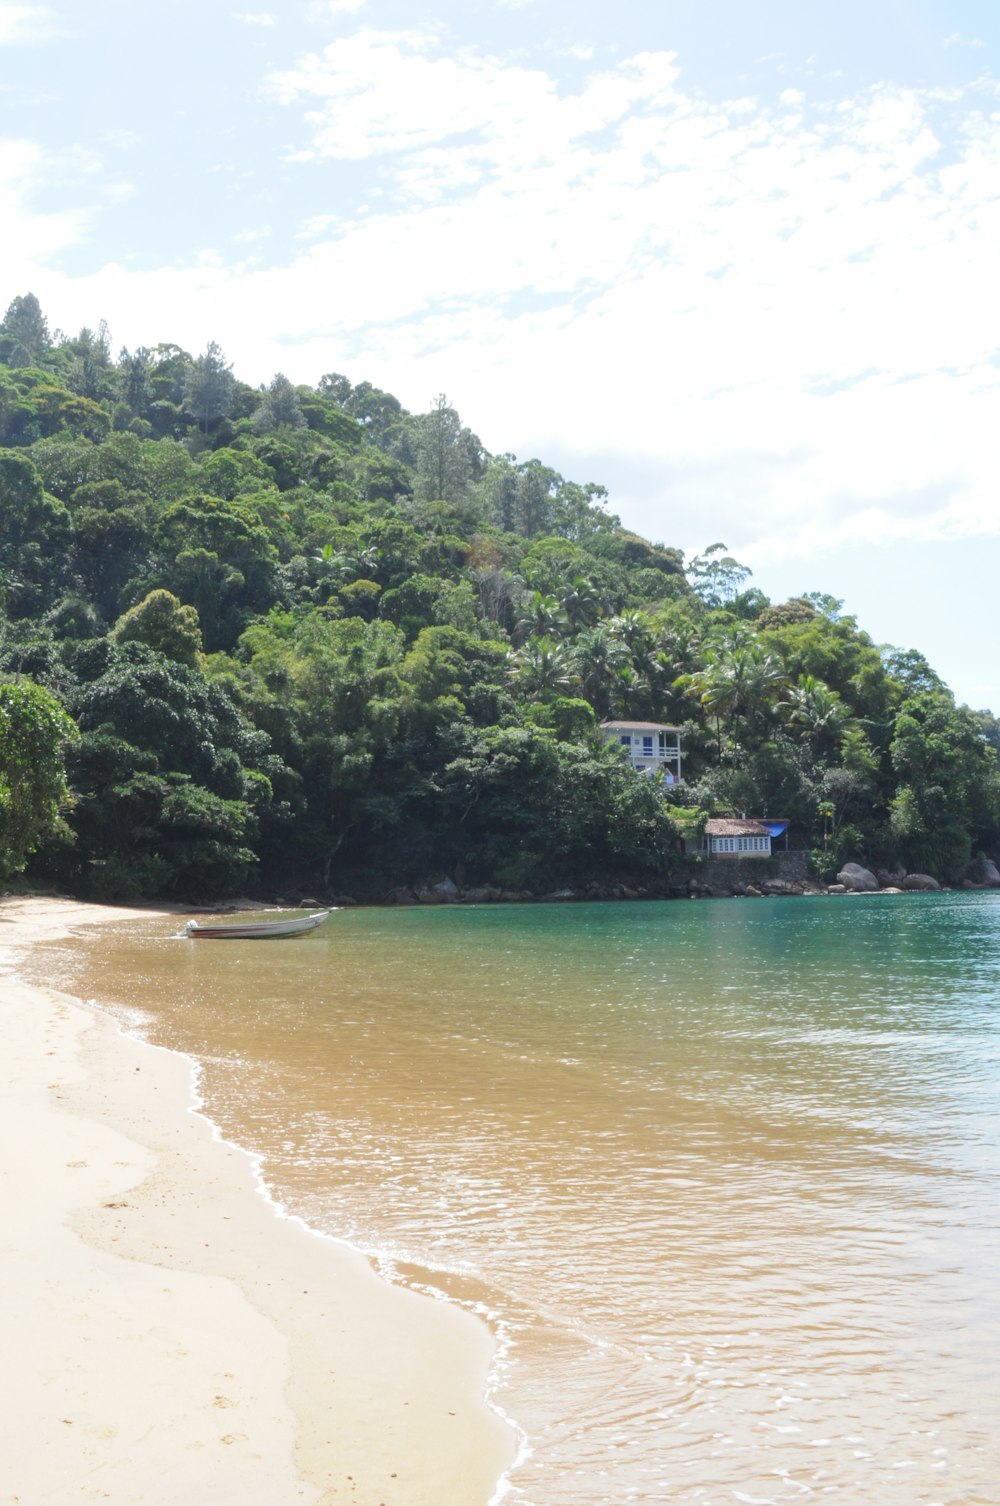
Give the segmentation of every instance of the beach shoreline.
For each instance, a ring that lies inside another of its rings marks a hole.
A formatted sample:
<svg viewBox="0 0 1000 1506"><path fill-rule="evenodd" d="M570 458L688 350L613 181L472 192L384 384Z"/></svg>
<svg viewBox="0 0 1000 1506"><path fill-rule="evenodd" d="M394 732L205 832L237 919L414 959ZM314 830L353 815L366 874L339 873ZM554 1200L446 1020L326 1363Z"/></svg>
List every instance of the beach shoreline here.
<svg viewBox="0 0 1000 1506"><path fill-rule="evenodd" d="M30 949L88 926L168 913L82 904L69 899L0 899L0 1040L5 1079L0 1125L5 1150L0 1167L9 1221L0 1248L0 1274L7 1297L8 1350L20 1359L6 1368L2 1401L8 1438L3 1471L7 1498L25 1506L57 1498L166 1506L204 1499L218 1506L277 1506L353 1501L378 1506L485 1506L516 1455L515 1433L483 1400L495 1345L485 1323L458 1308L383 1282L362 1254L283 1216L261 1193L252 1157L221 1139L195 1103L191 1059L135 1039L100 1009L19 976Z"/></svg>

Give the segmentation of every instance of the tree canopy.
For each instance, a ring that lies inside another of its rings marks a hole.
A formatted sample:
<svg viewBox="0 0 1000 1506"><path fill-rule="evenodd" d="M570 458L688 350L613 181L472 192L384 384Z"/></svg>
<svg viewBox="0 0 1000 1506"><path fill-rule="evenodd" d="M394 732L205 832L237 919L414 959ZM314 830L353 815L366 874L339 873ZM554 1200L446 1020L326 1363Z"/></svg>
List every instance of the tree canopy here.
<svg viewBox="0 0 1000 1506"><path fill-rule="evenodd" d="M373 896L435 874L536 890L601 873L666 876L678 866L681 833L704 813L782 816L821 873L850 858L960 879L980 857L1000 851L1000 733L993 713L962 708L919 652L875 644L835 598L815 589L770 603L724 543L710 543L686 565L680 550L623 529L599 483L568 480L540 458L489 453L443 393L418 414L372 383L329 372L312 388L277 374L265 388L241 382L214 340L196 357L171 342L114 355L102 323L71 338L52 334L36 297L14 297L0 325L0 858L4 875L24 867L88 894L221 893L252 881L337 886ZM668 789L633 772L602 736L599 722L617 717L682 727L686 783Z"/></svg>

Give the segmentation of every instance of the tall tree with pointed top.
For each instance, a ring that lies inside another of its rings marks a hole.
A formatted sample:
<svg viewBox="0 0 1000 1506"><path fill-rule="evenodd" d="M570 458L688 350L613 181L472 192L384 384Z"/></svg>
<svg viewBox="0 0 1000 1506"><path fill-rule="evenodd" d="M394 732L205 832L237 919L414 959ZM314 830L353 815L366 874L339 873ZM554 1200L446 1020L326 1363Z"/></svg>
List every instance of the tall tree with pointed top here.
<svg viewBox="0 0 1000 1506"><path fill-rule="evenodd" d="M51 347L52 342L47 323L38 299L32 292L14 298L8 307L0 327L0 358L11 367L25 367L37 364Z"/></svg>
<svg viewBox="0 0 1000 1506"><path fill-rule="evenodd" d="M208 344L204 353L192 362L184 381L183 407L197 420L203 433L207 433L210 424L229 413L232 406L236 386L231 364L227 364L221 347L214 341Z"/></svg>

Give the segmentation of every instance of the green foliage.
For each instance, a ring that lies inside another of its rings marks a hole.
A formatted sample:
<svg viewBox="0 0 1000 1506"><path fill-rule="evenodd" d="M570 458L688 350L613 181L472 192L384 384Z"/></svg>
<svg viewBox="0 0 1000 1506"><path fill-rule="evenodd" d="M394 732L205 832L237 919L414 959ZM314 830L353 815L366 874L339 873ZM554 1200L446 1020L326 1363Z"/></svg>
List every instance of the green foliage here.
<svg viewBox="0 0 1000 1506"><path fill-rule="evenodd" d="M196 419L203 433L207 433L211 424L226 415L232 407L236 386L231 366L226 363L222 350L215 342L210 342L203 354L191 362L184 374L182 388L184 409Z"/></svg>
<svg viewBox="0 0 1000 1506"><path fill-rule="evenodd" d="M76 736L76 727L51 693L28 680L0 684L0 877L9 877L21 871L40 840L54 828L68 796L63 758L65 748Z"/></svg>
<svg viewBox="0 0 1000 1506"><path fill-rule="evenodd" d="M0 454L0 581L6 588L6 608L14 615L36 615L52 601L63 579L71 530L67 509L56 499L46 494L38 472L29 456L20 451L2 450Z"/></svg>
<svg viewBox="0 0 1000 1506"><path fill-rule="evenodd" d="M733 602L751 572L726 552L728 546L718 541L707 547L702 555L696 557L688 567L687 573L692 589L711 607L723 607Z"/></svg>
<svg viewBox="0 0 1000 1506"><path fill-rule="evenodd" d="M181 603L172 593L162 589L153 591L115 622L111 635L118 644L133 641L144 643L157 652L179 663L194 667L202 646L197 611L192 607Z"/></svg>
<svg viewBox="0 0 1000 1506"><path fill-rule="evenodd" d="M35 294L29 293L14 298L8 307L0 327L0 360L12 367L32 366L44 359L52 344L47 322Z"/></svg>
<svg viewBox="0 0 1000 1506"><path fill-rule="evenodd" d="M47 807L24 817L35 836L5 838L15 867L35 842L46 875L93 895L207 894L245 885L256 868L264 881L353 886L372 894L442 871L537 889L613 872L667 873L682 825L712 813L776 814L792 821L792 843L814 851L817 869L856 855L960 878L971 853L1000 856L1000 725L992 713L960 709L920 653L878 649L836 599L814 591L772 606L722 544L711 545L684 570L680 551L623 530L599 484L570 481L539 459L489 454L443 395L422 415L373 385L330 372L313 389L277 376L265 392L238 381L216 344L197 357L170 343L111 356L106 327L53 340L36 298L14 298L0 326L0 669L44 687L78 719L82 735L66 752L73 802L60 826L58 775ZM621 718L683 726L685 786L669 790L636 774L600 736L600 721Z"/></svg>
<svg viewBox="0 0 1000 1506"><path fill-rule="evenodd" d="M301 429L308 426L294 385L281 373L277 373L271 382L253 416L252 425L255 433L263 435L276 433L284 429Z"/></svg>

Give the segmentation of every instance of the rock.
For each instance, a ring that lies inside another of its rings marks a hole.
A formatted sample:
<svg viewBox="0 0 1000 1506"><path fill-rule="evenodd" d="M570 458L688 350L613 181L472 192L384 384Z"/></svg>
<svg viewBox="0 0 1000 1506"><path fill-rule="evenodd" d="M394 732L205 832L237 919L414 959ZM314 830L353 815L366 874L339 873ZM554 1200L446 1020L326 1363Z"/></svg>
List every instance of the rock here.
<svg viewBox="0 0 1000 1506"><path fill-rule="evenodd" d="M392 890L386 897L386 903L392 905L414 905L418 903L417 895L410 889L405 887L399 887Z"/></svg>
<svg viewBox="0 0 1000 1506"><path fill-rule="evenodd" d="M893 895L898 895L904 893L901 888L889 885L882 889L882 894Z"/></svg>
<svg viewBox="0 0 1000 1506"><path fill-rule="evenodd" d="M829 894L846 894L848 891L845 885L841 883L835 883L833 884L827 885L826 892Z"/></svg>
<svg viewBox="0 0 1000 1506"><path fill-rule="evenodd" d="M938 891L941 887L937 880L926 874L915 873L906 875L902 882L902 889L911 892L916 891L927 892Z"/></svg>
<svg viewBox="0 0 1000 1506"><path fill-rule="evenodd" d="M768 879L761 882L759 887L765 896L785 896L800 895L804 892L801 886L788 880L778 879Z"/></svg>
<svg viewBox="0 0 1000 1506"><path fill-rule="evenodd" d="M853 892L876 892L880 885L874 873L858 864L854 863L846 863L837 875L837 883L844 886L845 890Z"/></svg>
<svg viewBox="0 0 1000 1506"><path fill-rule="evenodd" d="M480 887L470 887L462 890L460 897L462 903L474 904L487 903L493 898L493 892L485 885Z"/></svg>
<svg viewBox="0 0 1000 1506"><path fill-rule="evenodd" d="M762 891L753 885L749 884L745 886L745 893L746 897L763 897Z"/></svg>
<svg viewBox="0 0 1000 1506"><path fill-rule="evenodd" d="M1000 871L997 866L992 860L983 858L973 864L971 871L972 878L977 885L992 888L1000 888Z"/></svg>
<svg viewBox="0 0 1000 1506"><path fill-rule="evenodd" d="M452 878L448 877L430 887L438 903L454 903L458 901L460 891Z"/></svg>
<svg viewBox="0 0 1000 1506"><path fill-rule="evenodd" d="M900 885L905 877L905 870L901 869L897 870L886 870L881 868L876 871L876 875L879 885L883 888Z"/></svg>
<svg viewBox="0 0 1000 1506"><path fill-rule="evenodd" d="M547 893L543 898L548 901L563 900L571 900L577 897L576 892L572 889L568 887L564 887Z"/></svg>

